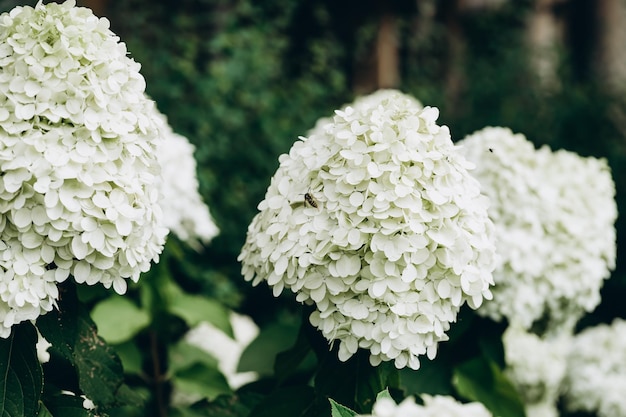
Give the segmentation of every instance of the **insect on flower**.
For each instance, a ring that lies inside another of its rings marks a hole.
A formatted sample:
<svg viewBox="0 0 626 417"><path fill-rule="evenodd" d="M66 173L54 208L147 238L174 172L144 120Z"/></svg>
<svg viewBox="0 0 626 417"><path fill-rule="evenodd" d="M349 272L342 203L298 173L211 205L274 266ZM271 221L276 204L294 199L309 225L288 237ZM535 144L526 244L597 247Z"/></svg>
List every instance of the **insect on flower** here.
<svg viewBox="0 0 626 417"><path fill-rule="evenodd" d="M314 208L318 208L319 207L319 203L318 202L313 196L310 192L308 192L304 194L304 202L305 206L310 206Z"/></svg>
<svg viewBox="0 0 626 417"><path fill-rule="evenodd" d="M290 204L292 208L295 208L299 206L304 206L305 208L309 207L316 208L316 209L320 207L320 205L319 201L315 198L311 192L310 188L304 195L304 197L301 201L296 201Z"/></svg>

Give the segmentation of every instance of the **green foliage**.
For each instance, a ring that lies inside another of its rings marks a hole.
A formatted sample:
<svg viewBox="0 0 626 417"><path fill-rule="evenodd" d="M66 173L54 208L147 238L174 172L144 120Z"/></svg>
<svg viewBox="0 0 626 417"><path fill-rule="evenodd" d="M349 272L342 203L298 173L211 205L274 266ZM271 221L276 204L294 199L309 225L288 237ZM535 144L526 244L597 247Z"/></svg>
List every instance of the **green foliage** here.
<svg viewBox="0 0 626 417"><path fill-rule="evenodd" d="M112 348L97 334L97 330L86 309L78 300L75 293L74 285L68 283L62 287L59 309L40 317L37 321L37 326L40 332L52 345L49 349L52 353L52 358L44 370L46 380L54 383L58 390L47 394L53 398L62 390L76 392L73 385L68 385L67 376L75 374L79 393L85 395L98 406L105 410L119 405L134 404L142 400L125 386L121 361Z"/></svg>
<svg viewBox="0 0 626 417"><path fill-rule="evenodd" d="M357 415L357 413L349 408L337 403L333 399L329 399L331 406L331 416L334 417L353 417Z"/></svg>
<svg viewBox="0 0 626 417"><path fill-rule="evenodd" d="M490 410L495 417L525 417L525 413L523 404L520 400L519 395L513 386L503 374L496 364L482 357L478 357L460 365L454 372L453 382L460 395L468 400L481 402Z"/></svg>
<svg viewBox="0 0 626 417"><path fill-rule="evenodd" d="M36 330L31 323L26 322L14 327L10 336L6 339L0 339L0 417L32 417L37 416L39 403L43 388L43 374L37 358L35 347L37 336Z"/></svg>
<svg viewBox="0 0 626 417"><path fill-rule="evenodd" d="M50 363L40 366L33 347L37 336L31 323L16 325L10 339L0 339L0 416L95 416L96 412L83 409L81 394L98 404L97 414L115 417L143 417L165 415L176 417L316 417L320 416L345 417L369 411L379 391L398 397L428 393L481 401L498 416L524 416L519 397L503 374L502 327L479 317L465 307L449 332L450 340L441 344L435 360L422 359L420 370L396 370L388 363L372 368L364 351L344 363L337 360L337 346L331 346L306 321L295 320L301 309L289 293L275 299L264 285L254 288L242 279L237 258L249 224L276 168L278 156L322 117L354 98L353 83L373 44L379 15L374 2L210 0L162 1L131 0L108 3L112 29L125 41L132 56L142 65L148 92L174 128L195 144L201 192L222 233L199 253L171 235L160 262L122 297L96 287L80 288L76 299L74 285L64 284L58 309L39 319L36 326L52 344ZM455 140L488 125L508 126L537 143L608 158L617 183L619 208L623 210L626 181L626 154L619 116L624 109L622 99L600 89L593 79L582 80L563 65L559 88L543 89L528 64L524 23L531 2L508 2L501 8L465 15L457 21L463 44L462 59L453 66L445 17L429 18L421 3L432 3L444 8L446 2L418 2L417 9L394 2L403 12L398 14L402 83L401 88L427 104L441 108L440 122L449 125ZM232 309L252 315L262 331L241 357L238 371L256 371L262 379L233 392L218 368L216 359L182 340L189 329L205 320L233 337L229 316ZM602 292L604 302L584 323L596 323L622 314L621 301L626 285L623 262L620 258L617 271ZM193 404L176 404L171 399L173 390L194 398ZM461 70L461 83L456 93L450 86L451 69ZM15 5L35 2L2 1L3 11ZM618 220L618 239L623 240L624 219ZM63 395L60 390L75 392L77 396ZM561 51L565 64L571 58Z"/></svg>
<svg viewBox="0 0 626 417"><path fill-rule="evenodd" d="M144 311L140 309L129 299L121 296L114 295L103 300L94 306L91 312L91 316L98 329L98 334L108 342L112 344L117 344L129 341L140 331L146 327L150 321L149 315Z"/></svg>

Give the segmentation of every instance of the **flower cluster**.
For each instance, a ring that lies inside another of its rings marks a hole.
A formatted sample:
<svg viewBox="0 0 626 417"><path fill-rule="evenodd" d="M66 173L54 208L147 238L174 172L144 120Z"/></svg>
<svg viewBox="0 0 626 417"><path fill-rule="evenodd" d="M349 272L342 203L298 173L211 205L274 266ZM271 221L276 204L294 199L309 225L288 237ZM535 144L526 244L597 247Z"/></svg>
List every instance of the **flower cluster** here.
<svg viewBox="0 0 626 417"><path fill-rule="evenodd" d="M199 185L196 173L196 161L194 157L194 147L187 138L174 132L164 115L157 112L157 117L162 119L161 135L163 140L159 145L157 156L161 169L163 180L161 184L162 200L160 204L164 215L165 226L180 239L196 249L201 249L200 243L206 244L217 235L219 231L211 216L209 209L203 201L198 189Z"/></svg>
<svg viewBox="0 0 626 417"><path fill-rule="evenodd" d="M600 417L621 417L626 416L626 398L624 394L626 390L626 321L622 319L615 319L611 325L603 324L586 329L574 337L568 358L567 371L565 380L564 401L566 408L572 411L595 413Z"/></svg>
<svg viewBox="0 0 626 417"><path fill-rule="evenodd" d="M402 105L416 109L423 108L422 103L411 95L406 94L394 89L380 89L370 94L357 97L353 102L342 107L340 110L345 111L349 106L357 111L361 111L376 107L383 102L392 100L397 102L399 106ZM324 129L327 124L332 124L333 120L333 117L324 117L317 120L315 127L308 132L308 136L310 136L324 133Z"/></svg>
<svg viewBox="0 0 626 417"><path fill-rule="evenodd" d="M58 295L57 284L72 276L77 283L101 284L120 293L126 290L126 279L137 280L161 252L167 230L162 225L158 188L159 168L155 155L159 134L159 121L154 118L154 104L144 96L145 82L139 71L139 64L127 57L126 47L109 29L109 21L97 18L89 9L75 7L74 0L60 4L39 2L36 7L17 7L0 17L0 239L0 337L8 337L12 324L34 319L52 309Z"/></svg>
<svg viewBox="0 0 626 417"><path fill-rule="evenodd" d="M447 340L446 333L464 302L476 309L485 298L491 298L492 272L496 265L493 225L487 216L487 199L480 194L479 183L468 173L471 166L453 144L447 127L437 125L438 109L422 106L398 93L375 101L371 105L337 111L331 123L324 124L320 132L295 142L289 153L279 156L280 165L251 224L240 257L244 278L256 285L265 280L277 296L286 288L294 292L298 301L316 305L309 321L330 341L339 340L339 360L346 361L360 348L369 349L371 365L393 360L396 367L419 368L419 355L435 356L438 342Z"/></svg>
<svg viewBox="0 0 626 417"><path fill-rule="evenodd" d="M560 335L556 337L543 338L516 326L509 326L503 336L506 366L505 372L523 399L528 417L558 417L557 403L566 369L566 360L571 339L569 335Z"/></svg>
<svg viewBox="0 0 626 417"><path fill-rule="evenodd" d="M416 404L414 397L408 397L399 404L397 404L389 397L378 398L375 403L371 415L363 415L359 417L467 417L492 417L492 414L487 410L483 404L477 402L469 403L460 403L452 397L446 396L439 396L421 395L424 405Z"/></svg>
<svg viewBox="0 0 626 417"><path fill-rule="evenodd" d="M538 323L549 332L558 329L570 329L583 314L592 310L600 301L599 290L615 264L616 248L614 223L616 219L615 187L606 160L589 157L585 158L564 150L553 152L546 146L538 149L521 134L514 134L508 128L488 127L469 136L459 142L468 159L477 165L474 175L481 181L482 190L491 200L489 213L496 226L497 244L500 262L494 274L495 283L493 301L484 304L478 311L497 320L505 318L528 329Z"/></svg>

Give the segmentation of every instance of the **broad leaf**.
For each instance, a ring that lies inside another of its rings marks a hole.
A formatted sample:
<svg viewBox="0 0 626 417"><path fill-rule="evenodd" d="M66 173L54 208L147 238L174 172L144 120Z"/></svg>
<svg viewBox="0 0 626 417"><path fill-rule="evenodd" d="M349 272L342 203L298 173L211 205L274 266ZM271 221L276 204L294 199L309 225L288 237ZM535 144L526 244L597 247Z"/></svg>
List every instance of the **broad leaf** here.
<svg viewBox="0 0 626 417"><path fill-rule="evenodd" d="M237 371L242 372L253 371L263 375L272 375L274 371L273 365L275 361L276 356L287 348L294 345L297 336L298 328L297 324L273 323L261 329L258 335L246 348L241 354Z"/></svg>
<svg viewBox="0 0 626 417"><path fill-rule="evenodd" d="M312 349L305 331L301 327L294 345L289 349L279 353L276 357L274 364L274 375L280 383L303 367L308 368L309 364L315 363L315 360Z"/></svg>
<svg viewBox="0 0 626 417"><path fill-rule="evenodd" d="M116 295L108 298L95 305L90 315L98 328L98 334L109 343L113 344L117 344L125 342L131 339L140 331L149 325L150 321L150 317L148 313L136 306L133 302L126 298Z"/></svg>
<svg viewBox="0 0 626 417"><path fill-rule="evenodd" d="M496 364L482 357L477 357L460 365L454 370L453 383L459 394L468 400L481 402L492 412L494 416L511 417L525 417L524 406L515 389Z"/></svg>
<svg viewBox="0 0 626 417"><path fill-rule="evenodd" d="M358 412L365 413L369 412L378 394L388 387L398 388L397 370L391 362L384 362L374 368L369 362L369 352L360 350L346 362L339 362L335 348L327 354L325 359L320 362L315 380L315 385L318 395L324 395L334 399L340 403L353 408Z"/></svg>
<svg viewBox="0 0 626 417"><path fill-rule="evenodd" d="M55 352L70 362L77 374L80 390L98 406L108 407L121 403L121 398L118 394L123 382L123 372L121 361L112 348L105 343L103 339L98 336L96 328L85 308L77 301L73 286L68 284L61 287L61 296L58 304L58 309L40 317L37 322L39 328L42 334L52 345L50 351Z"/></svg>
<svg viewBox="0 0 626 417"><path fill-rule="evenodd" d="M305 415L310 407L315 403L315 394L313 388L306 386L293 386L279 389L269 395L253 409L248 417L300 417Z"/></svg>
<svg viewBox="0 0 626 417"><path fill-rule="evenodd" d="M32 417L37 416L43 385L43 373L37 358L35 345L37 341L37 334L33 325L29 322L24 322L18 325L13 326L11 334L7 339L0 339L0 417Z"/></svg>
<svg viewBox="0 0 626 417"><path fill-rule="evenodd" d="M349 408L337 403L333 399L329 399L331 406L331 417L353 417L357 415L357 413Z"/></svg>
<svg viewBox="0 0 626 417"><path fill-rule="evenodd" d="M46 404L42 408L38 417L97 417L98 415L95 411L86 409L83 406L84 399L73 395L59 394L46 399Z"/></svg>
<svg viewBox="0 0 626 417"><path fill-rule="evenodd" d="M171 313L183 319L189 327L193 327L203 322L209 322L222 331L233 338L233 333L230 322L230 313L228 309L217 301L203 296L197 295L187 294L181 291L176 293L170 298L169 305L169 309Z"/></svg>
<svg viewBox="0 0 626 417"><path fill-rule="evenodd" d="M187 368L179 370L173 375L171 380L174 387L181 392L189 394L194 394L210 400L215 398L220 395L230 393L231 390L225 378L218 369L201 363L197 363Z"/></svg>

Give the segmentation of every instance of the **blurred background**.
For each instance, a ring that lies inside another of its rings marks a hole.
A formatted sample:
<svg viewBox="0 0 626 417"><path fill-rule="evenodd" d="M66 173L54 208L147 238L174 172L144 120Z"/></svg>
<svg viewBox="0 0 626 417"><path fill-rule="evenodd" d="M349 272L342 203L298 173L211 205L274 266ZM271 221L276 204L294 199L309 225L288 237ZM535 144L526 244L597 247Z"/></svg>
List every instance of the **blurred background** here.
<svg viewBox="0 0 626 417"><path fill-rule="evenodd" d="M486 126L507 126L538 144L608 159L617 185L618 208L624 209L626 177L626 0L404 0L386 1L364 0L228 0L86 0L77 2L110 20L112 30L126 43L131 56L141 64L148 91L175 131L187 137L196 147L200 189L222 233L201 253L184 247L175 268L178 282L189 292L209 294L231 308L252 315L261 325L289 305L290 296L283 304L269 301L271 295L265 284L254 289L242 279L236 258L245 239L246 230L278 164L278 156L288 151L294 141L314 126L315 122L358 96L382 88L397 88L440 110L439 123L448 125L455 140ZM618 267L604 287L602 305L582 322L582 326L626 316L622 300L626 292L623 259L618 256ZM0 1L1 11L36 1ZM618 219L618 243L624 239L624 219Z"/></svg>

